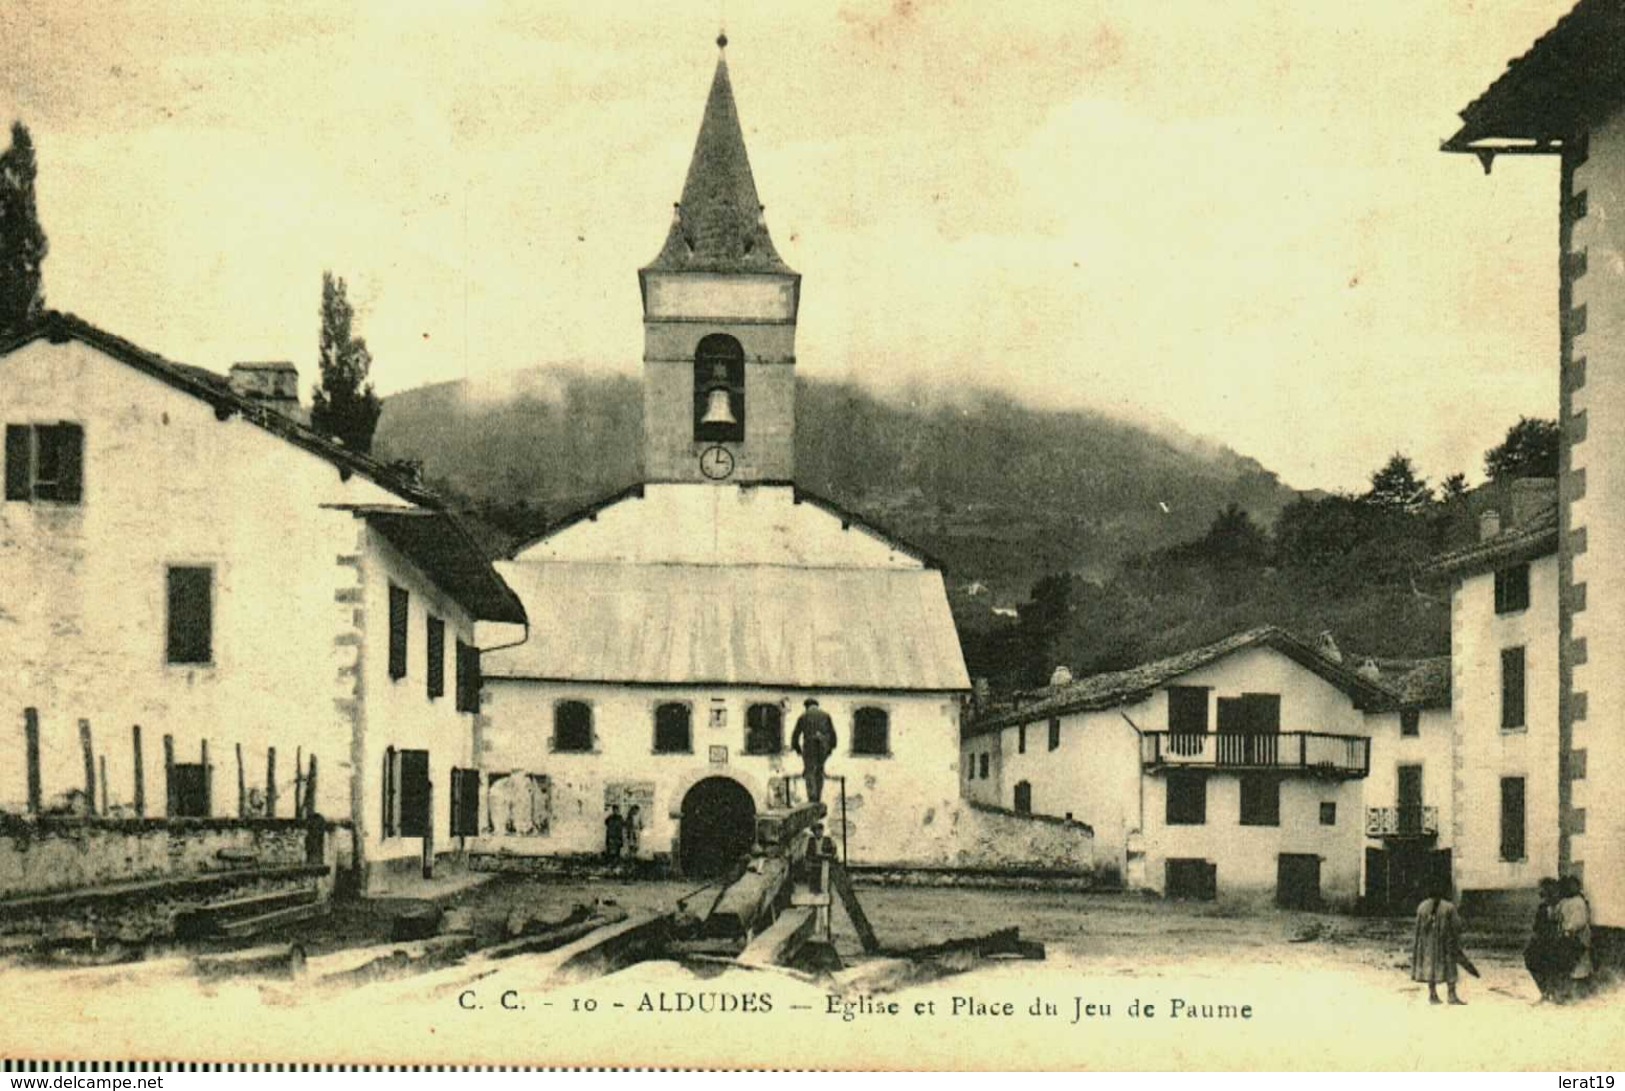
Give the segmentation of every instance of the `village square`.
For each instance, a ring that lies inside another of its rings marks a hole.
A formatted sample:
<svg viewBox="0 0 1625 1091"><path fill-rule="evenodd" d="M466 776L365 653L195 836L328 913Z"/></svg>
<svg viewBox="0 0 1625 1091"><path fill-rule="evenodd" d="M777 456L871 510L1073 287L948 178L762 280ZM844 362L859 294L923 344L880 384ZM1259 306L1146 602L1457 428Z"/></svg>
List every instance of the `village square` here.
<svg viewBox="0 0 1625 1091"><path fill-rule="evenodd" d="M323 274L320 371L285 360L179 361L168 344L92 322L97 300L50 295L50 205L92 180L50 182L20 122L0 168L0 409L6 435L0 541L0 998L21 1006L41 989L79 988L79 1010L140 1040L179 995L213 996L227 1042L301 1053L299 1021L395 1007L432 1057L522 1058L503 1018L569 1020L568 1054L613 1033L602 1018L820 1017L864 1041L878 1021L949 1018L1044 1043L1042 1023L1123 1026L1032 1063L1133 1058L1142 1023L1177 1021L1240 1064L1271 1056L1253 1026L1311 1036L1464 1003L1486 1058L1510 1066L1607 1041L1619 1028L1615 980L1625 956L1625 428L1624 340L1625 0L1582 0L1503 69L1491 62L1442 147L1394 146L1391 156L1448 160L1463 194L1507 173L1552 167L1558 200L1518 214L1554 229L1542 260L1559 269L1550 355L1517 362L1557 394L1553 419L1506 420L1482 484L1457 474L1430 487L1407 457L1374 448L1369 490L1292 490L1252 467L1171 484L1199 443L1155 441L1157 492L1111 534L1177 516L1193 527L1088 563L1058 529L1091 515L1035 493L968 503L854 485L887 472L879 406L808 382L797 340L847 288L802 274L760 179L776 141L745 122L776 79L739 32L665 43L671 54L707 53L709 87L676 82L692 145L664 234L617 259L641 319L642 365L608 393L564 397L556 449L466 407L440 414L429 389L378 400L351 283ZM597 480L606 435L629 481L573 505L528 499L537 480ZM993 445L969 437L934 481L1016 455L1018 426ZM480 496L463 487L504 441L518 453ZM1371 1065L1402 1065L1419 1031L1367 1046ZM1032 537L997 503L1052 512ZM977 1064L974 1040L939 1045L942 1063ZM38 1048L74 1051L73 1026L54 1025ZM1032 481L1057 476L1025 446ZM819 1028L798 1049L842 1040Z"/></svg>

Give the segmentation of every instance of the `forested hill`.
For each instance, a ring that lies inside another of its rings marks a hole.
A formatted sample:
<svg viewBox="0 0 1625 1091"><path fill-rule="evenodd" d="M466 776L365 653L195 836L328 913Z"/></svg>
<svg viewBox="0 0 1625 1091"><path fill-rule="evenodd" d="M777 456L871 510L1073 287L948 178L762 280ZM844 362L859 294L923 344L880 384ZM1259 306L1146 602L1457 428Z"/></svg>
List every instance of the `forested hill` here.
<svg viewBox="0 0 1625 1091"><path fill-rule="evenodd" d="M1219 510L1236 503L1266 526L1295 495L1258 463L1221 446L1088 412L1032 409L989 392L880 396L854 384L803 380L797 385L797 483L854 509L942 558L959 584L977 579L989 585L996 600L1019 601L1039 576L1056 570L1103 577L1127 556L1201 536ZM499 394L458 382L419 388L387 398L376 442L379 455L423 460L429 482L465 500L503 529L518 537L637 480L642 403L638 378L540 366L512 377Z"/></svg>

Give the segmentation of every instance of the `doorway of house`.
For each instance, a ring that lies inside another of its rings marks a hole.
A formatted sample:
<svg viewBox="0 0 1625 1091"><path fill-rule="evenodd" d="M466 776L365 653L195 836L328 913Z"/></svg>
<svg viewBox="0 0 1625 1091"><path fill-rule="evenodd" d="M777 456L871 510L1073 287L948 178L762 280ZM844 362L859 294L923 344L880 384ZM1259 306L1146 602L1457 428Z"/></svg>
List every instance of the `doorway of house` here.
<svg viewBox="0 0 1625 1091"><path fill-rule="evenodd" d="M756 808L750 793L736 781L726 777L710 777L697 782L684 797L680 815L679 840L679 866L684 877L706 879L721 876L749 852L754 839Z"/></svg>
<svg viewBox="0 0 1625 1091"><path fill-rule="evenodd" d="M1321 907L1320 877L1321 861L1318 855L1281 853L1278 857L1278 878L1276 898L1277 904L1285 908L1304 909L1317 909Z"/></svg>

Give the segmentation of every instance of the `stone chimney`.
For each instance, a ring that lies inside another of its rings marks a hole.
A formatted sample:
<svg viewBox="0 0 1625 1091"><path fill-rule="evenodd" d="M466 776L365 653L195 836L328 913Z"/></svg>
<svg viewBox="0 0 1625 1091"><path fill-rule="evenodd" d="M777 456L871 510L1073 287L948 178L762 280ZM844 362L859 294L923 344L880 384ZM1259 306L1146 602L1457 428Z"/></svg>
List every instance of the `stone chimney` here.
<svg viewBox="0 0 1625 1091"><path fill-rule="evenodd" d="M301 423L308 423L308 417L300 403L297 367L290 362L282 361L236 363L231 366L228 377L229 385L234 393Z"/></svg>
<svg viewBox="0 0 1625 1091"><path fill-rule="evenodd" d="M1488 509L1479 514L1479 541L1487 541L1496 537L1501 533L1501 519L1499 511L1492 509Z"/></svg>
<svg viewBox="0 0 1625 1091"><path fill-rule="evenodd" d="M1374 658L1368 657L1362 661L1357 669L1357 673L1370 680L1380 681L1381 677L1380 668Z"/></svg>
<svg viewBox="0 0 1625 1091"><path fill-rule="evenodd" d="M420 459L401 459L391 461L388 465L389 469L397 479L412 487L421 488L425 487L425 475L424 462Z"/></svg>
<svg viewBox="0 0 1625 1091"><path fill-rule="evenodd" d="M1050 677L1049 682L1049 686L1063 686L1069 684L1073 681L1073 677L1072 673L1068 667L1064 665L1060 665L1055 667Z"/></svg>

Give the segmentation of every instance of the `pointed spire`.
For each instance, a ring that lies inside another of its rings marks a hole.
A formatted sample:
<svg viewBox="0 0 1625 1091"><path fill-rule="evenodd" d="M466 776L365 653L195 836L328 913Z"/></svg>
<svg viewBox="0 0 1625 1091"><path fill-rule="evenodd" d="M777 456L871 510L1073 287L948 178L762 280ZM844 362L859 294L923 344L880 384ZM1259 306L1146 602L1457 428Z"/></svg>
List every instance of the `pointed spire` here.
<svg viewBox="0 0 1625 1091"><path fill-rule="evenodd" d="M656 271L790 272L772 244L750 166L729 76L725 53L728 40L725 33L718 35L719 58L683 191L664 247L648 268Z"/></svg>

